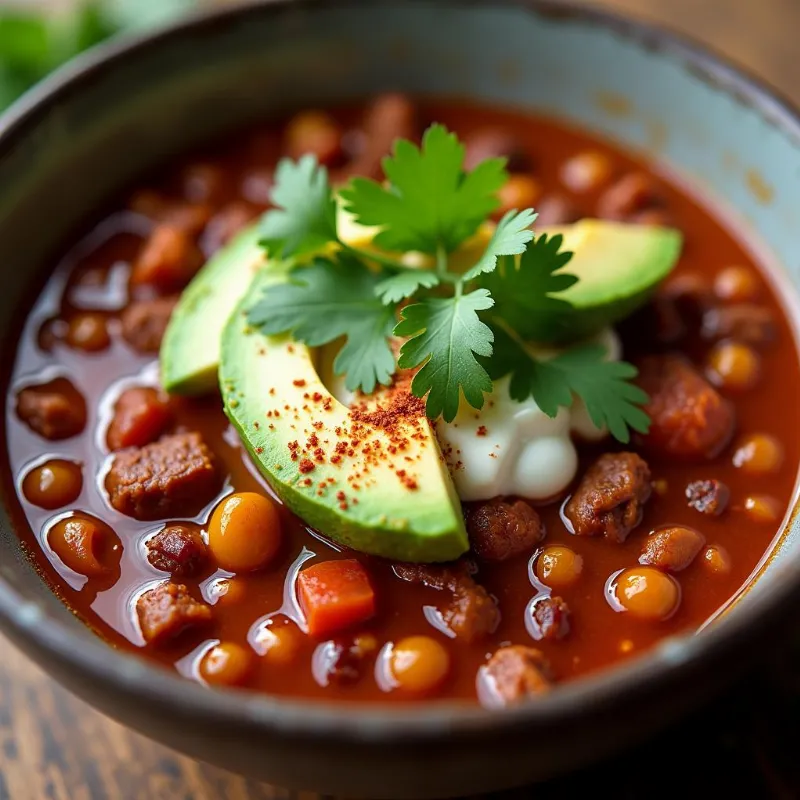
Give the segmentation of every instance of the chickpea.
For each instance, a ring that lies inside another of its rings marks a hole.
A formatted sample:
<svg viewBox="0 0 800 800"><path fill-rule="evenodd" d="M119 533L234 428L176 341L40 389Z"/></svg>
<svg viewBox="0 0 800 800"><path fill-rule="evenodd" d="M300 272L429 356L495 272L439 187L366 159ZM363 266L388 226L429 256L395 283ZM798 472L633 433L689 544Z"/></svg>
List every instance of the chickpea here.
<svg viewBox="0 0 800 800"><path fill-rule="evenodd" d="M702 564L709 573L722 575L730 573L732 564L730 556L726 549L718 545L712 545L707 547L702 556Z"/></svg>
<svg viewBox="0 0 800 800"><path fill-rule="evenodd" d="M561 170L561 180L566 187L576 193L596 191L609 181L612 175L613 167L610 159L602 153L595 151L585 151L574 156L565 162Z"/></svg>
<svg viewBox="0 0 800 800"><path fill-rule="evenodd" d="M390 659L391 672L399 688L410 693L421 694L432 691L443 682L450 669L450 659L447 651L438 641L426 636L413 636L401 640L393 648Z"/></svg>
<svg viewBox="0 0 800 800"><path fill-rule="evenodd" d="M216 645L206 652L201 661L199 668L200 674L206 682L213 685L230 686L240 686L245 683L252 673L254 665L254 658L251 652L238 644L227 642L223 642Z"/></svg>
<svg viewBox="0 0 800 800"><path fill-rule="evenodd" d="M497 216L501 216L511 209L525 209L536 205L541 197L542 193L542 187L538 180L531 176L520 174L512 174L498 193L501 204L495 213Z"/></svg>
<svg viewBox="0 0 800 800"><path fill-rule="evenodd" d="M747 497L744 504L745 510L748 515L753 521L761 523L776 523L781 518L782 510L781 505L777 499L773 497L764 495L752 495Z"/></svg>
<svg viewBox="0 0 800 800"><path fill-rule="evenodd" d="M646 566L626 569L619 575L615 590L616 599L624 609L639 619L652 622L662 621L670 617L678 607L681 597L680 586L673 577L655 568Z"/></svg>
<svg viewBox="0 0 800 800"><path fill-rule="evenodd" d="M277 555L280 549L282 537L281 521L275 504L269 499L257 493L245 492L231 495L222 501L213 512L208 528L209 547L219 566L233 572L244 572L257 570L268 565Z"/></svg>
<svg viewBox="0 0 800 800"><path fill-rule="evenodd" d="M270 623L259 631L258 642L261 653L266 662L273 666L287 666L294 662L301 647L303 635L294 623L287 621L282 624L270 619Z"/></svg>
<svg viewBox="0 0 800 800"><path fill-rule="evenodd" d="M538 578L546 585L555 589L562 589L572 585L580 578L583 568L583 558L569 547L558 545L553 545L545 548L536 561L535 571Z"/></svg>
<svg viewBox="0 0 800 800"><path fill-rule="evenodd" d="M667 480L662 478L663 479L657 479L652 481L652 487L653 491L657 496L662 497L666 496L669 490L669 484Z"/></svg>
<svg viewBox="0 0 800 800"><path fill-rule="evenodd" d="M118 537L111 528L98 520L81 516L74 516L60 520L51 527L47 534L48 544L65 565L77 573L90 577L104 577L118 568L123 548Z"/></svg>
<svg viewBox="0 0 800 800"><path fill-rule="evenodd" d="M228 606L237 604L243 601L246 594L246 583L241 579L222 579L215 584L214 591L216 602L223 606Z"/></svg>
<svg viewBox="0 0 800 800"><path fill-rule="evenodd" d="M30 470L23 480L22 488L25 498L34 505L50 510L66 506L75 501L82 490L82 480L81 467L76 463L60 459L54 459Z"/></svg>
<svg viewBox="0 0 800 800"><path fill-rule="evenodd" d="M756 385L761 373L761 359L758 353L749 345L731 341L723 341L714 346L709 354L707 364L707 373L710 380L716 385L724 389L735 391L743 391L751 388Z"/></svg>
<svg viewBox="0 0 800 800"><path fill-rule="evenodd" d="M326 113L312 110L296 114L288 123L285 134L288 154L295 159L307 153L315 155L320 164L329 166L337 161L342 153L342 133L337 123Z"/></svg>
<svg viewBox="0 0 800 800"><path fill-rule="evenodd" d="M83 313L73 316L68 325L66 336L67 343L74 348L89 352L96 352L106 349L110 343L110 338L107 330L105 318L101 314L93 313Z"/></svg>
<svg viewBox="0 0 800 800"><path fill-rule="evenodd" d="M717 275L714 284L714 293L722 300L738 303L754 301L758 296L761 289L760 280L756 273L751 268L740 266L732 266L724 269Z"/></svg>
<svg viewBox="0 0 800 800"><path fill-rule="evenodd" d="M674 218L667 209L653 208L640 211L633 215L630 221L636 224L643 225L661 227L674 227Z"/></svg>
<svg viewBox="0 0 800 800"><path fill-rule="evenodd" d="M752 475L765 475L772 474L778 471L783 461L784 451L782 444L774 436L767 434L755 434L741 439L733 455L733 465Z"/></svg>

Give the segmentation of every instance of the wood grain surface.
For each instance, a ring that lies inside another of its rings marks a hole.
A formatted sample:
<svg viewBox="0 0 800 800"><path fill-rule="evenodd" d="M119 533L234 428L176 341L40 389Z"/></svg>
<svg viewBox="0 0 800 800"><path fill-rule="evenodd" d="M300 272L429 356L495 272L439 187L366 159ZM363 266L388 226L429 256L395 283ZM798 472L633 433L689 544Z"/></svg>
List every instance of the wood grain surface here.
<svg viewBox="0 0 800 800"><path fill-rule="evenodd" d="M113 723L64 691L6 642L0 639L0 800L253 800L295 797L299 800L312 800L316 795L289 793L278 788L255 784L177 755ZM504 798L566 798L582 796L626 798L683 797L800 798L800 767L795 753L800 702L800 648L779 654L725 696L687 721L624 756L550 784L506 794ZM799 0L608 0L596 3L660 22L704 40L800 101L795 35L800 28Z"/></svg>

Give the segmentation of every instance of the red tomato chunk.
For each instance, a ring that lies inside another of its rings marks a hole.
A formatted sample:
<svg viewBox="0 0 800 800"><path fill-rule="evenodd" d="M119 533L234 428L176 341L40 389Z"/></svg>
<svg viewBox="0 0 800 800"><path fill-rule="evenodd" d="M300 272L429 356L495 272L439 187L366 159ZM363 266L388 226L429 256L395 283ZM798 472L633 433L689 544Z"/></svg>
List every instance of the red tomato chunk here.
<svg viewBox="0 0 800 800"><path fill-rule="evenodd" d="M309 635L323 637L365 621L374 616L376 610L374 593L367 573L362 565L355 559L321 562L300 572L297 583L299 599L306 618Z"/></svg>

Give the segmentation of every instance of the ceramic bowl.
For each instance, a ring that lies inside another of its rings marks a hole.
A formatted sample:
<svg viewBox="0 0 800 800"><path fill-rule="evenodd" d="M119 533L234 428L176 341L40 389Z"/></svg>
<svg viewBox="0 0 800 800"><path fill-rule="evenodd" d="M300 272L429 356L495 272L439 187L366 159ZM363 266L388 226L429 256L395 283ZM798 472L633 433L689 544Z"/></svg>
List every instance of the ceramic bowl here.
<svg viewBox="0 0 800 800"><path fill-rule="evenodd" d="M661 161L743 229L768 260L788 302L793 303L800 280L800 125L796 111L761 85L692 44L642 24L570 4L518 0L275 1L218 11L146 37L108 45L72 64L25 97L0 120L0 325L4 366L8 370L21 317L64 243L113 195L148 170L225 131L291 108L361 98L388 89L516 106L561 117ZM9 637L66 687L114 718L186 754L283 786L372 797L424 797L475 793L539 780L604 756L677 717L724 684L790 617L800 594L800 532L794 516L752 586L730 612L699 635L673 639L617 669L569 684L529 705L501 712L433 703L413 708L328 705L206 689L104 644L65 609L26 560L5 511L0 512L0 624Z"/></svg>

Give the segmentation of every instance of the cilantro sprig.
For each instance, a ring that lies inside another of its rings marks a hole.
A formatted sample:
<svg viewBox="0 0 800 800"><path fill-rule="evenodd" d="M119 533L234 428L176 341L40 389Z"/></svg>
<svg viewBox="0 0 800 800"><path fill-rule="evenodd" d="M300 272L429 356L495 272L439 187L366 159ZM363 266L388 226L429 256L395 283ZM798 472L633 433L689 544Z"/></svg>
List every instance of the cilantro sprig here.
<svg viewBox="0 0 800 800"><path fill-rule="evenodd" d="M380 278L358 260L347 254L340 254L336 259L319 257L310 264L294 271L291 282L273 286L249 313L249 322L267 335L289 332L310 346L320 346L345 336L345 342L334 361L334 372L346 375L346 388L371 393L378 384L388 384L395 370L395 358L388 341L395 323L394 309L382 303L374 291Z"/></svg>
<svg viewBox="0 0 800 800"><path fill-rule="evenodd" d="M311 156L278 164L272 198L274 206L260 221L263 245L272 256L295 263L289 283L270 286L248 315L250 323L268 335L288 333L312 347L344 338L333 371L344 375L347 388L368 393L390 383L396 368L417 370L410 387L414 395L425 398L428 417L453 421L463 403L480 410L496 379L510 375L510 395L519 402L531 398L550 417L580 397L595 425L606 426L619 441L628 442L631 430L646 431L649 421L642 408L647 396L630 381L637 374L632 364L608 361L602 346L581 344L548 359L537 356L527 342L548 339L555 319L563 320L571 305L561 294L579 279L566 270L572 253L562 251L562 236L533 235L534 209L510 210L499 220L482 251L466 268L456 269L451 256L473 237L499 205L496 194L508 177L503 159L488 159L471 171L464 170L465 148L443 125L433 125L425 132L420 146L401 139L383 162L385 183L357 177L339 191L339 199L358 224L376 228L369 249L358 248L343 239L338 227L337 200L325 169ZM410 252L424 255L426 266L411 266L405 256ZM390 342L392 336L405 338L396 362Z"/></svg>

